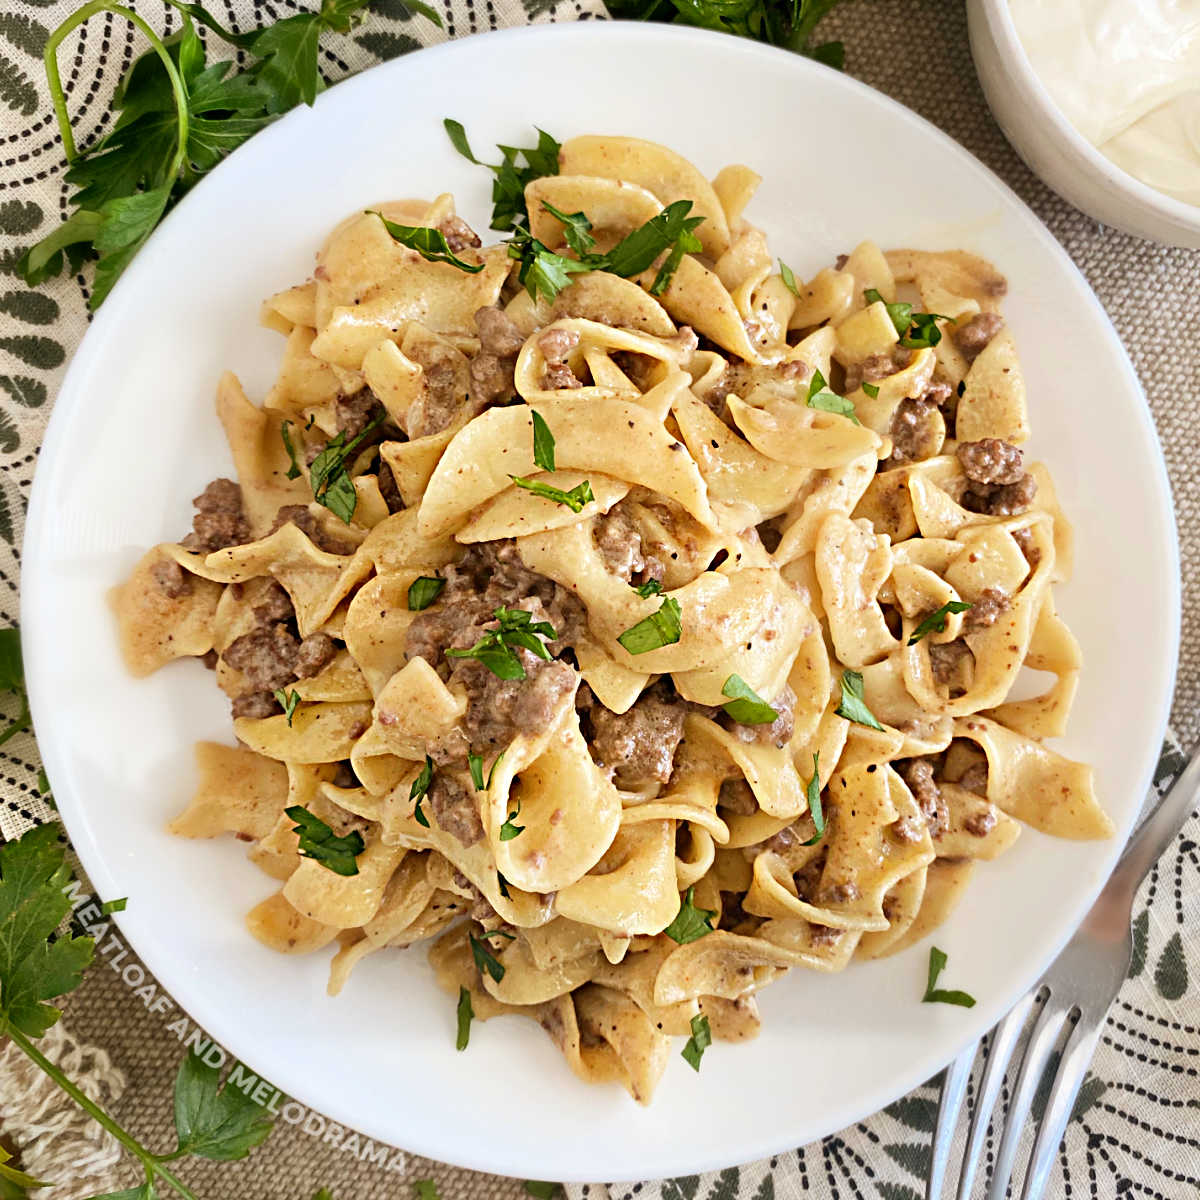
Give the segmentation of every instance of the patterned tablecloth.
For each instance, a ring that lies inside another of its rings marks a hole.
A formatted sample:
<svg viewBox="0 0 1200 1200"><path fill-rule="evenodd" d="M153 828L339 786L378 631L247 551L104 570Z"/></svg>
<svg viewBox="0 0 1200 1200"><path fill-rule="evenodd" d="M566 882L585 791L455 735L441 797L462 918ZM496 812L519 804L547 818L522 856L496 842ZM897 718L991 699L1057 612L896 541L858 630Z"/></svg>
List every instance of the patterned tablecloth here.
<svg viewBox="0 0 1200 1200"><path fill-rule="evenodd" d="M1092 283L1127 345L1150 398L1175 490L1184 572L1184 634L1174 724L1187 743L1200 732L1200 604L1200 462L1195 455L1196 404L1200 386L1200 253L1161 248L1100 227L1048 191L1021 164L989 116L969 59L963 6L953 0L847 0L822 27L823 35L845 39L848 70L930 118L997 171L1044 219ZM1200 1189L1200 820L1195 817L1148 880L1136 906L1134 963L1077 1106L1051 1196L1107 1199L1127 1192L1162 1200L1194 1200ZM16 621L23 513L45 423L67 360L86 328L87 274L27 290L14 271L21 249L55 225L67 211L61 148L39 62L47 31L78 6L70 0L7 0L0 12L0 525L0 603L6 623ZM151 980L135 992L128 983L141 972L113 929L98 946L97 962L43 1046L148 1145L163 1144L171 1124L171 1079L193 1026ZM572 1186L571 1200L769 1200L806 1196L845 1200L919 1200L937 1101L935 1085L926 1085L875 1116L832 1137L765 1162L677 1180ZM523 1184L416 1159L369 1142L293 1104L266 1145L240 1164L189 1164L188 1177L204 1199L305 1200L324 1185L340 1200L378 1200L414 1196L413 1180L434 1179L444 1200L526 1196ZM77 1200L135 1182L117 1147L10 1048L0 1049L0 1135L19 1147L27 1169L55 1184L37 1194L44 1200ZM349 36L329 38L321 66L331 80L436 41L517 23L603 17L600 0L439 0L444 33L396 0L378 0L369 19ZM141 47L125 22L104 15L90 22L61 60L84 145L110 122L108 103L118 77ZM21 735L0 748L0 830L7 838L53 816L37 792L38 760L33 738ZM235 30L265 24L309 5L291 0L214 0L210 9ZM138 10L159 29L172 27L158 3L140 0ZM1164 779L1179 765L1178 751L1167 749L1160 773Z"/></svg>

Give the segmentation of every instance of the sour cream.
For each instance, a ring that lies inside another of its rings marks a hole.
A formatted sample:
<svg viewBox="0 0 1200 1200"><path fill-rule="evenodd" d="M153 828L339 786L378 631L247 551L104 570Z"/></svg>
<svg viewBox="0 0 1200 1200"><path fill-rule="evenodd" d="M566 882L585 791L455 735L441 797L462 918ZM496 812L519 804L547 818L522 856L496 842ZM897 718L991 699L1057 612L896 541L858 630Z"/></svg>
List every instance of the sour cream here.
<svg viewBox="0 0 1200 1200"><path fill-rule="evenodd" d="M1200 206L1200 0L1009 0L1014 23L1033 68L1064 114L1081 135L1125 171L1152 187L1183 202Z"/></svg>

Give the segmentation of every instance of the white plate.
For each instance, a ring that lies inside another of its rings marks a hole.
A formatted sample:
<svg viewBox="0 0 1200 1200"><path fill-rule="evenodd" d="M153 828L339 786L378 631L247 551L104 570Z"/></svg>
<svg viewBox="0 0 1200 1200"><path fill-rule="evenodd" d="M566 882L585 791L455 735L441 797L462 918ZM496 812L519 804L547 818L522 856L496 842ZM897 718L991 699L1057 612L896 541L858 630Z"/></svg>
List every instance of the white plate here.
<svg viewBox="0 0 1200 1200"><path fill-rule="evenodd" d="M146 247L101 310L66 378L41 455L27 530L22 614L29 686L47 772L76 849L102 897L129 896L120 929L177 1001L225 1046L300 1101L373 1137L449 1162L521 1176L566 1180L655 1177L744 1161L814 1139L867 1115L928 1077L999 1018L1055 956L1107 875L1149 784L1171 694L1179 618L1177 549L1165 470L1143 396L1122 346L1090 290L1052 237L1005 186L943 134L873 90L804 59L724 36L652 26L587 24L473 37L395 61L342 84L257 137L185 200ZM945 983L978 996L974 1010L920 1004L929 946L831 977L798 971L762 993L763 1031L757 1042L711 1048L698 1076L675 1053L652 1108L640 1110L617 1088L583 1086L537 1026L518 1019L475 1026L468 1053L454 1052L454 1001L436 989L421 949L367 959L338 1000L324 995L327 954L292 960L263 949L243 930L243 913L277 886L246 862L238 843L178 841L162 831L193 787L192 741L230 738L227 705L200 664L179 664L142 683L123 674L104 597L150 543L177 538L190 526L189 498L230 465L210 399L220 370L231 366L259 398L271 380L283 341L255 325L260 297L306 277L325 232L345 214L387 198L454 191L476 228L487 226L489 176L454 154L441 127L442 116L461 118L481 156L497 141L520 145L536 122L561 138L588 131L643 135L681 150L711 174L728 162L748 162L765 177L749 215L803 277L866 237L886 246L966 247L996 262L1012 282L1007 308L1028 378L1035 453L1048 460L1078 532L1078 571L1060 602L1088 664L1065 752L1097 764L1100 795L1121 836L1101 845L1054 841L1029 830L1001 862L981 865L965 901L935 939L950 955Z"/></svg>

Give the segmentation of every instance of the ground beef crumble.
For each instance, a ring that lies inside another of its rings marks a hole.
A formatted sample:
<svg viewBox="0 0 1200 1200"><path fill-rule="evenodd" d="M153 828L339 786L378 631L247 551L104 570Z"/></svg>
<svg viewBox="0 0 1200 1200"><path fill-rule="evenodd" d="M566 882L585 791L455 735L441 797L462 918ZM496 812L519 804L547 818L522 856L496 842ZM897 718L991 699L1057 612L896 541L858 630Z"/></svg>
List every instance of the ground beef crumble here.
<svg viewBox="0 0 1200 1200"><path fill-rule="evenodd" d="M933 765L928 759L913 759L897 766L897 770L908 785L924 817L931 837L936 839L948 828L949 816L945 800L934 778Z"/></svg>
<svg viewBox="0 0 1200 1200"><path fill-rule="evenodd" d="M999 313L980 312L963 325L955 329L953 336L958 348L969 362L973 362L1005 324Z"/></svg>
<svg viewBox="0 0 1200 1200"><path fill-rule="evenodd" d="M613 713L597 701L588 688L580 694L581 712L592 753L598 764L613 771L614 782L619 788L632 789L667 783L672 773L674 756L682 736L687 707L665 680L660 680L645 692L628 711L622 714Z"/></svg>
<svg viewBox="0 0 1200 1200"><path fill-rule="evenodd" d="M957 456L967 478L967 485L961 502L968 510L991 516L1013 516L1025 511L1036 497L1037 485L1032 475L1024 471L1022 453L1019 448L1001 439L987 438L979 441L960 443L957 448Z"/></svg>
<svg viewBox="0 0 1200 1200"><path fill-rule="evenodd" d="M244 514L241 487L236 483L224 477L212 481L192 502L197 510L193 520L193 530L181 541L185 547L210 553L249 540L250 531Z"/></svg>

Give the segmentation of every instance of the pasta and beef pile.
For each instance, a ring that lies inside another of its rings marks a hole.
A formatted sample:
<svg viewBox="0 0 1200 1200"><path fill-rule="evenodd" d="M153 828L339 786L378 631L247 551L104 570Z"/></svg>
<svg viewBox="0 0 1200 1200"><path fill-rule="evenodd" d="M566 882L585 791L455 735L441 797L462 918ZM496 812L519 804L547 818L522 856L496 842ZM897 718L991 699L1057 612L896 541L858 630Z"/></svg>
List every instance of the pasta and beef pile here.
<svg viewBox="0 0 1200 1200"><path fill-rule="evenodd" d="M1048 473L1019 449L1029 434L1022 370L999 308L1006 282L989 264L965 252L882 251L867 241L805 282L770 257L764 235L741 215L759 179L748 167L727 167L711 183L674 152L636 139L583 136L554 149L554 161L519 178L513 239L485 249L448 197L395 203L349 217L328 237L311 280L267 300L262 319L287 338L278 379L260 407L226 374L216 397L238 478L216 480L197 498L193 532L149 551L115 595L123 650L138 675L185 657L202 658L232 702L236 745L198 744L199 789L171 828L190 838L234 833L280 889L248 914L250 932L277 951L304 954L334 944L331 991L369 954L426 940L438 980L456 997L460 1048L474 1019L519 1012L539 1021L583 1079L620 1081L638 1101L648 1101L680 1034L693 1067L710 1039L744 1039L757 1030L755 992L795 966L830 972L913 945L951 910L977 862L1001 855L1025 825L1073 839L1111 834L1088 769L1044 745L1064 730L1081 665L1077 644L1056 612L1052 587L1071 571L1071 536ZM1053 678L1041 695L1009 699L1024 667Z"/></svg>

